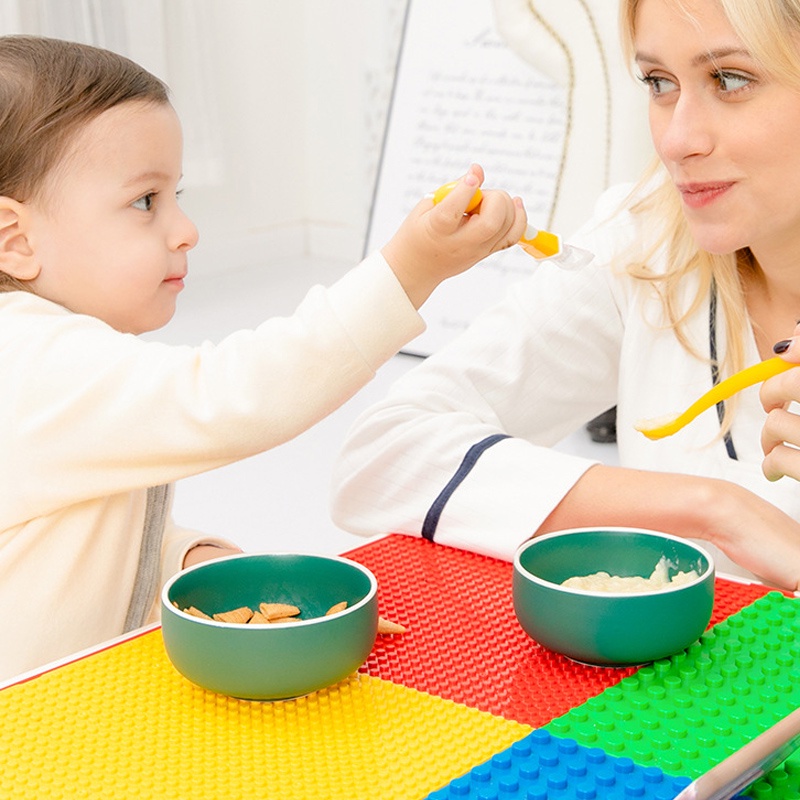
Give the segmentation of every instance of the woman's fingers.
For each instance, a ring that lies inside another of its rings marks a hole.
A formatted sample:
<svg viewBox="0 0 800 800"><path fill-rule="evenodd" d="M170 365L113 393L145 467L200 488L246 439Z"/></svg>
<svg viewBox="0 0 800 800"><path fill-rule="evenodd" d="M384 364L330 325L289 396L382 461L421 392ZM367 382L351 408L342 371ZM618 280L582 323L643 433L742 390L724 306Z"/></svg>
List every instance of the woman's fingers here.
<svg viewBox="0 0 800 800"><path fill-rule="evenodd" d="M762 430L761 443L765 458L762 464L762 469L766 477L772 481L777 480L785 475L800 481L800 431L800 416L782 408L775 408L768 413L767 420Z"/></svg>

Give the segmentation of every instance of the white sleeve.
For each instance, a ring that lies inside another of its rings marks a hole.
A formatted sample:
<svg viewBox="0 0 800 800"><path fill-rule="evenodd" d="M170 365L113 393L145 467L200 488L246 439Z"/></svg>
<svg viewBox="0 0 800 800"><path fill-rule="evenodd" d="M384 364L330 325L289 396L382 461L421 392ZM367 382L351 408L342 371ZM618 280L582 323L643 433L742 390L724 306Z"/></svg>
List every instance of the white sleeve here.
<svg viewBox="0 0 800 800"><path fill-rule="evenodd" d="M616 403L619 359L623 330L625 291L602 262L572 273L547 264L539 265L528 281L512 288L505 300L479 317L462 335L400 379L385 400L363 413L349 434L334 472L332 507L334 522L348 531L362 535L396 532L427 536L435 541L509 559L518 545L532 534L579 478L595 462L554 451L551 446ZM602 251L603 241L586 239L575 243Z"/></svg>
<svg viewBox="0 0 800 800"><path fill-rule="evenodd" d="M0 434L0 529L88 499L170 482L256 454L299 435L338 407L374 376L376 368L424 329L424 324L382 256L374 254L328 289L314 286L292 316L270 319L254 330L238 331L216 345L208 343L196 348L170 346L119 333L97 319L73 313L25 292L1 299L4 324L0 330L0 373L5 377L0 418L9 417Z"/></svg>

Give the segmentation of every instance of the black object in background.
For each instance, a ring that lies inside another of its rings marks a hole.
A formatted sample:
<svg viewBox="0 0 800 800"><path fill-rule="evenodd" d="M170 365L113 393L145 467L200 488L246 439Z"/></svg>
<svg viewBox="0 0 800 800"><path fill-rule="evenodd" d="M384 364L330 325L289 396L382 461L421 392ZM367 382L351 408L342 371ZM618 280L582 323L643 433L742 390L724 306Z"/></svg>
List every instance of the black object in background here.
<svg viewBox="0 0 800 800"><path fill-rule="evenodd" d="M592 441L599 443L616 443L616 405L590 421L586 426Z"/></svg>

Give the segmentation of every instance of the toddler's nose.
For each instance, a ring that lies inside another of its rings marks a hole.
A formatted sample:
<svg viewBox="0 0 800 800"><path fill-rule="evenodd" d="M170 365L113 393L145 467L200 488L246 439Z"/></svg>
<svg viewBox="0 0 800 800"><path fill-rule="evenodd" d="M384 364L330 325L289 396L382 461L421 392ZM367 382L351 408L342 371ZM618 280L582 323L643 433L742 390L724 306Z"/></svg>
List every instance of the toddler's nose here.
<svg viewBox="0 0 800 800"><path fill-rule="evenodd" d="M182 210L177 210L178 217L173 227L173 231L171 237L171 245L172 249L181 250L189 250L195 247L199 240L199 233L196 226Z"/></svg>

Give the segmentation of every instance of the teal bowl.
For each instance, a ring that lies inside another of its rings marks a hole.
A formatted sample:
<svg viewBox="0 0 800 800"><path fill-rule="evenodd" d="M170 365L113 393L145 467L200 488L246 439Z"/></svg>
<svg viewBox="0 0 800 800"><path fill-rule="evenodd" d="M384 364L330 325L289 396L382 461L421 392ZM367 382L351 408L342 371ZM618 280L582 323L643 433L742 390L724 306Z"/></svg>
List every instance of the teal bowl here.
<svg viewBox="0 0 800 800"><path fill-rule="evenodd" d="M513 568L513 599L516 616L525 632L541 645L577 661L593 665L618 666L642 664L670 656L685 649L700 637L710 622L714 598L715 568L711 555L693 542L655 531L626 528L582 528L549 533L530 540L515 553ZM592 574L603 571L613 576L634 576L649 577L662 557L666 558L670 579L679 571L695 570L699 576L686 583L661 589L629 593L583 590L559 585L567 578Z"/></svg>
<svg viewBox="0 0 800 800"><path fill-rule="evenodd" d="M280 700L305 695L339 682L358 669L371 652L377 633L377 580L364 566L342 557L298 554L242 554L205 562L174 575L165 585L161 594L162 632L166 651L175 668L190 681L213 692L250 700ZM195 617L181 610L193 606L210 616L244 606L257 609L261 602L282 602L301 608L300 621L258 625L227 623ZM342 601L348 601L346 610L326 616L328 609Z"/></svg>

